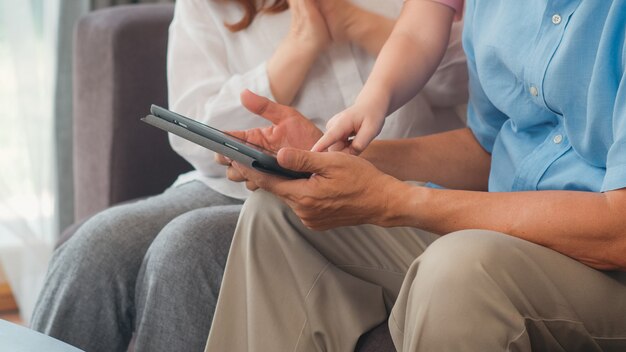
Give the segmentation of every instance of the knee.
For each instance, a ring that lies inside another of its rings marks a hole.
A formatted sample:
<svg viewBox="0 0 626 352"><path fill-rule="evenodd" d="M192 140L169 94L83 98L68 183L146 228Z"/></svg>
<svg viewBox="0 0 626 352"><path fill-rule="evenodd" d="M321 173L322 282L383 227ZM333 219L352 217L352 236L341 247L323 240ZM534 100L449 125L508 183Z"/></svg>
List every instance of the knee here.
<svg viewBox="0 0 626 352"><path fill-rule="evenodd" d="M55 286L61 282L74 285L81 285L88 282L84 287L92 287L96 285L110 285L111 281L124 280L128 277L120 273L138 269L142 254L137 255L137 247L142 245L140 236L135 236L132 224L137 224L134 214L123 207L120 209L112 208L97 214L83 224L69 240L56 250L50 262L47 281L53 281Z"/></svg>
<svg viewBox="0 0 626 352"><path fill-rule="evenodd" d="M203 208L191 211L177 217L168 223L159 233L148 249L146 256L148 271L162 271L167 268L184 270L190 266L199 267L209 267L213 265L223 266L228 252L241 206L237 205Z"/></svg>
<svg viewBox="0 0 626 352"><path fill-rule="evenodd" d="M509 266L517 266L516 242L521 240L501 233L483 230L463 230L443 236L431 244L421 256L412 264L418 267L419 276L429 276L431 282L444 285L449 288L453 285L463 286L470 285L486 275L491 275L495 272L505 272Z"/></svg>
<svg viewBox="0 0 626 352"><path fill-rule="evenodd" d="M481 345L486 340L480 335L481 331L488 331L499 339L506 340L513 330L523 329L517 305L523 302L520 273L525 276L528 272L520 268L524 267L523 241L507 235L491 231L477 230L465 230L446 235L433 242L420 257L415 260L410 268L399 299L400 305L394 308L394 321L405 334L399 337L405 345L420 343L433 346L448 346L448 350L460 349L450 347L450 341L462 340L474 344L478 335ZM478 320L485 326L475 325ZM416 342L416 335L421 341ZM447 331L440 335L439 331ZM484 326L491 327L485 330Z"/></svg>
<svg viewBox="0 0 626 352"><path fill-rule="evenodd" d="M133 243L136 239L132 232L132 225L137 223L132 212L128 212L123 209L111 208L95 215L84 223L68 241L63 246L58 249L65 257L71 257L75 264L82 266L91 264L100 267L117 263L125 257L135 247L136 243Z"/></svg>

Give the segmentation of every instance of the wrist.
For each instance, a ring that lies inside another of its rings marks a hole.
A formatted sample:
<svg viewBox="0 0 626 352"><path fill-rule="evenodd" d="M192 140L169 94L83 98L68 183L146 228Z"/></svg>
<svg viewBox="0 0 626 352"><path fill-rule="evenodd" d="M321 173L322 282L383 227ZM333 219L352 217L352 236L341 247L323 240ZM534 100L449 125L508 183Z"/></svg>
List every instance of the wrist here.
<svg viewBox="0 0 626 352"><path fill-rule="evenodd" d="M305 79L311 66L312 66L320 53L314 46L310 46L288 35L281 43L267 63L267 71L271 92L277 102L284 105L290 105Z"/></svg>
<svg viewBox="0 0 626 352"><path fill-rule="evenodd" d="M388 93L390 90L381 89L371 82L368 81L365 86L357 97L353 106L363 111L366 111L370 115L378 116L384 119L386 116L389 109L390 101L391 99Z"/></svg>
<svg viewBox="0 0 626 352"><path fill-rule="evenodd" d="M281 47L285 48L293 53L307 58L311 58L316 59L326 48L326 44L320 42L308 36L296 32L290 31L281 43Z"/></svg>
<svg viewBox="0 0 626 352"><path fill-rule="evenodd" d="M421 216L427 213L426 205L428 204L427 200L430 196L431 189L426 187L417 186L394 179L394 182L390 182L384 189L385 195L385 207L381 221L381 226L388 227L406 227L423 228L424 224Z"/></svg>
<svg viewBox="0 0 626 352"><path fill-rule="evenodd" d="M282 71L288 71L297 68L302 71L302 75L305 76L309 69L313 64L322 50L319 46L310 43L294 35L289 34L287 37L285 37L268 62L268 66L279 69Z"/></svg>
<svg viewBox="0 0 626 352"><path fill-rule="evenodd" d="M361 41L371 23L368 23L370 13L367 11L351 3L347 3L346 7L343 11L344 15L342 22L344 26L344 31L346 39L357 44Z"/></svg>

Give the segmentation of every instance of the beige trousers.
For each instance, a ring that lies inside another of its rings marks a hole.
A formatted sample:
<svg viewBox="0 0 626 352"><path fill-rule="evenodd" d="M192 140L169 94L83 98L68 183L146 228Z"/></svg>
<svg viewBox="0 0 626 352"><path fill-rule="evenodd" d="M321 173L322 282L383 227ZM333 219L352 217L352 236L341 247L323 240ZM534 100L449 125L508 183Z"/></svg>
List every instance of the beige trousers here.
<svg viewBox="0 0 626 352"><path fill-rule="evenodd" d="M414 228L382 228L370 225L339 228L323 232L308 230L287 206L268 193L258 191L245 203L234 238L206 350L211 352L268 351L353 351L360 335L388 319L394 343L400 351L626 351L626 273L608 273L595 270L547 248L503 234L480 230L463 231L440 237Z"/></svg>

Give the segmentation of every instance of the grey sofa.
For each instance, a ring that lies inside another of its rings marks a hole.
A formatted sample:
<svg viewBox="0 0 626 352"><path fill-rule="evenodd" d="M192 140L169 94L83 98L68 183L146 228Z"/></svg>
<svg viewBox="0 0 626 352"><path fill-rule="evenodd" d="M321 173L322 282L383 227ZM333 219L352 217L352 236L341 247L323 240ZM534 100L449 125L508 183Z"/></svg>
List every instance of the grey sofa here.
<svg viewBox="0 0 626 352"><path fill-rule="evenodd" d="M77 25L75 34L74 73L74 158L75 216L77 223L66 230L57 245L70 238L78 227L92 215L115 204L160 193L175 180L176 176L192 168L172 150L164 133L139 121L148 111L151 103L167 107L166 65L167 29L173 15L173 5L127 5L96 11L84 16ZM356 350L360 352L379 352L394 351L386 322L361 337Z"/></svg>

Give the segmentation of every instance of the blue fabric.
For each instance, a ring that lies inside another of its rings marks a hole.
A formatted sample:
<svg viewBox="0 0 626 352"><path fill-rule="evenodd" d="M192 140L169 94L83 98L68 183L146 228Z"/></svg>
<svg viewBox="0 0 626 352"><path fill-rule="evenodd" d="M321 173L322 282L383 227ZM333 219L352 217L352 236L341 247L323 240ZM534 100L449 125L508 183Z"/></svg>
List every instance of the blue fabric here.
<svg viewBox="0 0 626 352"><path fill-rule="evenodd" d="M446 189L446 188L437 184L431 182L427 182L422 186L435 189Z"/></svg>
<svg viewBox="0 0 626 352"><path fill-rule="evenodd" d="M468 111L468 124L479 142L492 156L492 165L489 183L489 191L570 190L602 192L626 187L626 81L625 74L626 0L579 1L575 0L469 0L466 7L464 41L470 73L470 101Z"/></svg>

